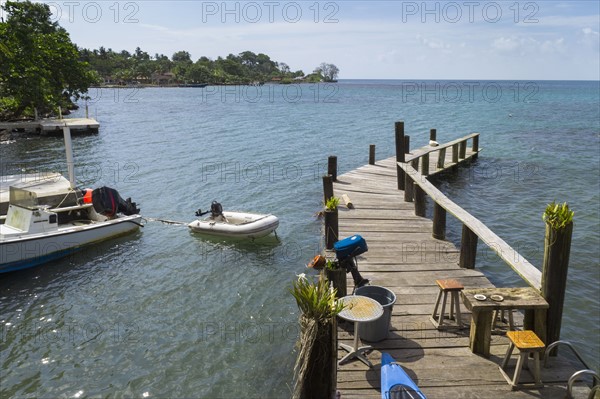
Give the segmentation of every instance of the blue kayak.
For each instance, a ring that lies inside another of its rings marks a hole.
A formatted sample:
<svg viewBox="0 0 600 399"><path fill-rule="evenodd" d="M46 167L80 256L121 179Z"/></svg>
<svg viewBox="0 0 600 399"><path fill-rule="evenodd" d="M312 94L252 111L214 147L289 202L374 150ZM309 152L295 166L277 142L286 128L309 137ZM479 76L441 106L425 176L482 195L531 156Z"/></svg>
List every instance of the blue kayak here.
<svg viewBox="0 0 600 399"><path fill-rule="evenodd" d="M381 389L382 399L426 399L425 395L420 390L414 382L403 369L401 365L397 363L391 355L387 353L382 353L381 368Z"/></svg>

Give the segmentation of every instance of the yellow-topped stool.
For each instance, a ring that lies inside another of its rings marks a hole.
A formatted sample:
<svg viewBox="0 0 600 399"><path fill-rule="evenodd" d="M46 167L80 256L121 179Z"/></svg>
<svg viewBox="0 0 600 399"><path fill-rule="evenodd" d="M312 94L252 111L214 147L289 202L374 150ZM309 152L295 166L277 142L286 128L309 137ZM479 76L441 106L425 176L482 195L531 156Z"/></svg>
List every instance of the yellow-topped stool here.
<svg viewBox="0 0 600 399"><path fill-rule="evenodd" d="M433 324L437 329L451 327L462 327L461 319L461 315L459 301L459 293L465 288L462 284L456 280L452 279L445 279L443 280L436 280L436 283L440 289L433 312L430 319ZM445 310L448 292L450 295L450 306L449 319L455 320L457 326L451 325L444 325ZM438 309L441 302L441 309L438 315Z"/></svg>
<svg viewBox="0 0 600 399"><path fill-rule="evenodd" d="M540 372L540 353L545 351L545 345L533 331L529 330L524 331L508 331L506 335L510 341L509 347L500 368L501 373L511 386L512 390L520 388L519 379L523 365L527 365L529 355L533 353L534 359L534 367L533 374L535 387L542 387ZM512 379L506 374L505 369L515 347L519 350L519 357L516 364L514 375Z"/></svg>

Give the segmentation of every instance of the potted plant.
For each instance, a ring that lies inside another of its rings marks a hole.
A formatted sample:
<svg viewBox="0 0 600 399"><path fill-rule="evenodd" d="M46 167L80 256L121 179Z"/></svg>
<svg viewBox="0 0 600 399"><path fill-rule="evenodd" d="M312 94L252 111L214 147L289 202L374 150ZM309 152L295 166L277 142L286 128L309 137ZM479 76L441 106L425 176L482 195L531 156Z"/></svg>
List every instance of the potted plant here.
<svg viewBox="0 0 600 399"><path fill-rule="evenodd" d="M332 249L334 244L338 239L339 234L338 221L338 207L340 199L336 197L330 197L325 203L325 210L324 215L325 223L325 245L326 249Z"/></svg>
<svg viewBox="0 0 600 399"><path fill-rule="evenodd" d="M341 267L340 263L336 260L327 260L326 264L324 269L326 278L333 286L336 291L337 298L343 297L347 295L346 272L345 268Z"/></svg>
<svg viewBox="0 0 600 399"><path fill-rule="evenodd" d="M335 387L335 375L337 364L336 326L335 318L344 308L343 304L337 301L335 290L330 288L326 279L321 275L315 280L301 273L290 291L294 297L301 312L299 323L301 328L298 346L298 354L294 370L295 374L295 379L293 399L326 398L330 397Z"/></svg>

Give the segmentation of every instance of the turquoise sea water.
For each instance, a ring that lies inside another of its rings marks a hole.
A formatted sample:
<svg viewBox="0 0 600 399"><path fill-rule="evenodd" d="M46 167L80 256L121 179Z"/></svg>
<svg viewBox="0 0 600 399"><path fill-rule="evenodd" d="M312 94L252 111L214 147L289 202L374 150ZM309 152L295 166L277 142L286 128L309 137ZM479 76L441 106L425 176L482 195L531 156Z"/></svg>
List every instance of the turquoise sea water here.
<svg viewBox="0 0 600 399"><path fill-rule="evenodd" d="M306 85L247 87L104 89L91 91L90 114L101 121L100 134L73 138L77 177L81 186L110 185L139 203L145 216L190 222L197 208L207 208L214 199L220 200L224 208L273 213L280 217L279 241L237 242L202 238L188 232L187 227L150 222L136 235L107 242L41 268L0 276L0 361L2 365L1 397L128 397L277 398L290 396L297 333L297 308L288 290L292 280L320 249L320 222L313 215L321 208L322 179L328 155L338 155L339 174L367 163L369 143L377 145L377 159L394 155L394 121L403 120L413 148L427 144L430 128L437 128L438 141L448 141L478 131L483 152L472 168L464 168L439 186L454 200L488 225L536 266L542 265L544 228L541 216L547 202L567 200L576 213L562 336L574 342L597 370L600 356L600 215L600 88L598 82L350 81L342 81L336 85ZM55 170L66 172L61 138L31 137L0 145L2 174L39 173ZM522 285L521 280L503 263L483 251L477 265L498 285ZM449 238L458 243L460 227L449 219ZM83 106L74 116L84 116Z"/></svg>

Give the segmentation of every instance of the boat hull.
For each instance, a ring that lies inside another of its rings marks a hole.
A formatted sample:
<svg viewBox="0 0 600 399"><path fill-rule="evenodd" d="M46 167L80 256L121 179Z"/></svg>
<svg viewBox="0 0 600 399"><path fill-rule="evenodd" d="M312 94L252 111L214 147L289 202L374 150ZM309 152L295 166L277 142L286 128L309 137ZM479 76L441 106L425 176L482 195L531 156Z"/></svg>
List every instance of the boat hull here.
<svg viewBox="0 0 600 399"><path fill-rule="evenodd" d="M273 215L267 215L237 212L222 212L227 221L215 220L211 218L191 222L188 226L193 232L222 237L237 238L247 238L254 239L266 236L276 230L279 225L279 221L277 217Z"/></svg>
<svg viewBox="0 0 600 399"><path fill-rule="evenodd" d="M131 233L140 228L142 216L137 215L121 217L103 222L95 222L88 224L75 226L61 227L56 231L51 233L15 235L0 237L0 273L9 272L33 267L68 255L90 244Z"/></svg>

